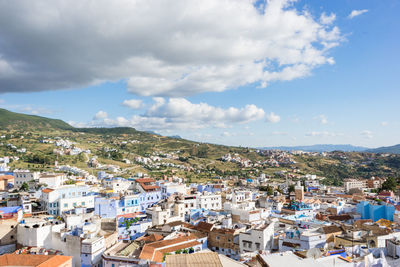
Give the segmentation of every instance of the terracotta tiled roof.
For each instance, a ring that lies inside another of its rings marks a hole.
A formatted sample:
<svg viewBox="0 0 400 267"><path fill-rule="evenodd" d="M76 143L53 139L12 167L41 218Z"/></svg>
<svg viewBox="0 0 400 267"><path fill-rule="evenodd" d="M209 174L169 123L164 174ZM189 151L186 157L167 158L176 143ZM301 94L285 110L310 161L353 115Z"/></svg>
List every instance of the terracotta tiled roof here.
<svg viewBox="0 0 400 267"><path fill-rule="evenodd" d="M0 178L0 180L10 180L14 179L14 176L10 175L1 175Z"/></svg>
<svg viewBox="0 0 400 267"><path fill-rule="evenodd" d="M24 266L47 267L51 267L63 265L67 263L68 261L72 261L72 257L68 256L54 255L43 255L21 254L6 254L1 256L0 257L0 266Z"/></svg>
<svg viewBox="0 0 400 267"><path fill-rule="evenodd" d="M44 193L49 193L55 190L48 188L46 188L41 191Z"/></svg>
<svg viewBox="0 0 400 267"><path fill-rule="evenodd" d="M189 248L195 245L202 244L194 239L196 239L196 235L190 235L188 236L183 236L176 238L168 240L157 241L152 243L146 244L143 248L139 256L140 259L146 259L158 262L162 262L162 258L164 254L175 251L179 249Z"/></svg>
<svg viewBox="0 0 400 267"><path fill-rule="evenodd" d="M193 266L208 266L221 267L223 266L219 257L217 253L213 252L205 252L201 253L185 254L171 255L167 255L166 258L166 266L170 267Z"/></svg>
<svg viewBox="0 0 400 267"><path fill-rule="evenodd" d="M211 231L214 225L206 222L200 222L196 225L198 226L196 227L198 230L207 232Z"/></svg>

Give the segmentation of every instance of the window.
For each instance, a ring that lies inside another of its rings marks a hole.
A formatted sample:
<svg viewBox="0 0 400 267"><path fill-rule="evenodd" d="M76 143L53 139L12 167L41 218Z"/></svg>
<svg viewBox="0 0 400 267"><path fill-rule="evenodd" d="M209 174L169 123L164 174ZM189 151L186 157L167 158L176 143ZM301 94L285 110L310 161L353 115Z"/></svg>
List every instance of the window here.
<svg viewBox="0 0 400 267"><path fill-rule="evenodd" d="M81 205L84 206L85 204L85 202L81 202Z"/></svg>
<svg viewBox="0 0 400 267"><path fill-rule="evenodd" d="M68 203L65 203L64 206L64 208L68 208Z"/></svg>
<svg viewBox="0 0 400 267"><path fill-rule="evenodd" d="M76 207L77 205L77 203L73 203L73 207Z"/></svg>
<svg viewBox="0 0 400 267"><path fill-rule="evenodd" d="M220 240L220 237L218 236L216 236L216 240Z"/></svg>

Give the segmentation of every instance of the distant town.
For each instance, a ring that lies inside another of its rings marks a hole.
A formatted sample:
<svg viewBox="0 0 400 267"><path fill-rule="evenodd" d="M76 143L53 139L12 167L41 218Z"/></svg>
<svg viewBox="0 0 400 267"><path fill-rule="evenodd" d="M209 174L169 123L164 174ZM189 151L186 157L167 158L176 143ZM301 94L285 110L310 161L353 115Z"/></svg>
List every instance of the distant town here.
<svg viewBox="0 0 400 267"><path fill-rule="evenodd" d="M30 138L15 134L1 136L3 149L10 155L0 158L0 241L0 264L17 265L18 261L39 262L48 266L93 266L97 267L136 266L191 266L201 261L206 266L367 266L400 266L400 200L396 181L392 176L344 177L338 185L326 183L326 177L313 173L304 173L297 161L303 157L339 158L351 166L358 165L341 152L319 153L299 151L260 150L253 152L264 159L248 159L238 151L223 154L218 159L221 164L229 164L247 172L224 176L194 164L188 165L188 160L182 151L150 153L145 156L136 155L129 159L122 154L117 160L125 165L105 164L100 156L105 153L122 153L117 147L101 145L96 154L85 146L61 137L35 137L37 144L45 145L58 161L65 157L75 159L76 164L66 165L45 161L40 164L20 165L40 159L25 156L32 149L13 144ZM390 154L370 155L367 165L383 158L391 158ZM119 141L118 146L141 145L139 140ZM195 179L204 172L211 172L212 178L208 180ZM137 165L145 170L131 174L126 171ZM169 170L162 175L148 170ZM24 169L14 167L19 165L29 167Z"/></svg>

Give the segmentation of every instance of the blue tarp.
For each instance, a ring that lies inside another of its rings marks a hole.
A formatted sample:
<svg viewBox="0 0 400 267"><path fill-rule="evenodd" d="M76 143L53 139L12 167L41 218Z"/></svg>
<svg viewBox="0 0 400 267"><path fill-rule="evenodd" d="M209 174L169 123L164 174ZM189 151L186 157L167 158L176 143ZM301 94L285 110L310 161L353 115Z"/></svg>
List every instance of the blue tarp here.
<svg viewBox="0 0 400 267"><path fill-rule="evenodd" d="M16 213L23 208L21 207L23 206L15 206L13 207L0 207L0 213L8 214L9 213Z"/></svg>

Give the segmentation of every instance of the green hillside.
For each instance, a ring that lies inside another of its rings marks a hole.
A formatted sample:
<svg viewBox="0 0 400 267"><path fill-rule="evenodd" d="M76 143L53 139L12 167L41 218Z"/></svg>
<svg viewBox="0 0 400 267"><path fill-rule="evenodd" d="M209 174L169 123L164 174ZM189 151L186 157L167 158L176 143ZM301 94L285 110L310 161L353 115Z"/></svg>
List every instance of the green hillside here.
<svg viewBox="0 0 400 267"><path fill-rule="evenodd" d="M367 150L367 152L374 153L385 153L396 154L400 154L400 144L397 145L385 147L381 147L373 149Z"/></svg>
<svg viewBox="0 0 400 267"><path fill-rule="evenodd" d="M61 120L55 119L51 119L39 116L33 115L29 115L12 112L5 109L0 109L0 127L3 129L16 129L14 130L21 129L19 130L26 129L48 129L50 128L62 130L72 130L73 128L72 126Z"/></svg>
<svg viewBox="0 0 400 267"><path fill-rule="evenodd" d="M122 170L115 175L129 178L137 172L146 173L155 177L161 177L165 175L176 175L186 178L190 181L212 181L219 177L236 176L240 178L256 177L261 173L265 173L274 179L283 180L287 174L295 175L316 174L326 178L326 183L340 184L344 178L355 177L368 178L372 176L389 177L400 177L400 155L395 154L388 156L379 154L356 152L331 152L324 156L318 153L314 153L303 155L289 155L294 163L283 163L277 166L262 163L271 159L271 155L255 149L203 143L163 136L126 127L108 128L75 128L60 120L15 113L0 108L0 157L5 156L16 157L10 164L11 169L29 169L41 171L53 171L56 164L74 166L95 175L99 169L88 165L89 158L96 158L101 165L110 165L119 166ZM82 153L77 155L68 154L68 150L54 144L56 140L68 140L72 144L71 148L78 148L90 152L86 154ZM246 166L233 162L221 161L221 157L229 153L236 157L251 161L253 165ZM140 163L140 158L149 158L154 156L159 159L149 164Z"/></svg>

